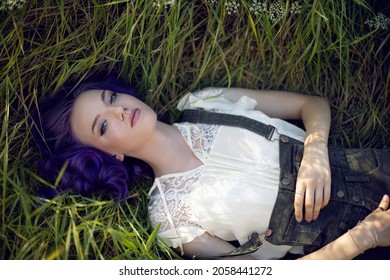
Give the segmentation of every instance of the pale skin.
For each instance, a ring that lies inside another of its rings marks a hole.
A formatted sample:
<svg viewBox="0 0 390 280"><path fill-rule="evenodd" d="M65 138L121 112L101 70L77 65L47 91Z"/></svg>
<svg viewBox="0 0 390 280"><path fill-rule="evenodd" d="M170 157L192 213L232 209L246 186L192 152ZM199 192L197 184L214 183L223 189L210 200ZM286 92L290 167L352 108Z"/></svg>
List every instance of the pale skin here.
<svg viewBox="0 0 390 280"><path fill-rule="evenodd" d="M177 129L173 126L158 121L155 112L145 104L137 99L128 95L100 90L90 90L83 93L77 98L73 107L70 121L73 133L83 144L90 145L110 154L119 160L123 160L124 156L139 158L151 166L156 176L173 173L184 172L195 168L202 164L189 147ZM304 153L297 179L296 192L294 206L296 219L301 222L304 218L307 222L317 219L321 209L326 206L329 201L331 180L327 144L330 126L330 109L327 101L323 98L281 91L263 91L246 89L226 88L223 96L234 102L244 95L257 100L257 109L274 118L289 119L302 119L307 133L304 145ZM184 251L186 255L191 256L198 254L207 256L225 253L233 249L232 245L216 237L210 237L206 243L198 238L184 245ZM304 257L311 257L318 259L349 259L354 257L356 252L337 250L345 245L352 248L350 237L344 235L320 250ZM390 223L389 210L371 214L385 220L383 222L371 221L376 230L381 231L380 238L389 240L381 241L379 245L384 246L390 246ZM363 248L367 246L367 237L362 230L357 227L353 229ZM387 210L389 202L387 197L380 203ZM244 260L251 257L244 255ZM303 218L303 208L306 214Z"/></svg>

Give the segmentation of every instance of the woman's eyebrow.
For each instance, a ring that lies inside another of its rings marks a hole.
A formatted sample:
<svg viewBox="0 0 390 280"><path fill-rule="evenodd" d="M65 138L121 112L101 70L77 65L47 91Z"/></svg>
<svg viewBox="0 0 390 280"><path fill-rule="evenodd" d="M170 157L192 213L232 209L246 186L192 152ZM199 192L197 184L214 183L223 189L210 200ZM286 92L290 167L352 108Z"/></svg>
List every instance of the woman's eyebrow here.
<svg viewBox="0 0 390 280"><path fill-rule="evenodd" d="M92 124L92 132L94 135L94 130L97 122L100 116L99 113L95 118ZM104 104L105 101L105 96L106 90L103 90L101 94L101 99Z"/></svg>

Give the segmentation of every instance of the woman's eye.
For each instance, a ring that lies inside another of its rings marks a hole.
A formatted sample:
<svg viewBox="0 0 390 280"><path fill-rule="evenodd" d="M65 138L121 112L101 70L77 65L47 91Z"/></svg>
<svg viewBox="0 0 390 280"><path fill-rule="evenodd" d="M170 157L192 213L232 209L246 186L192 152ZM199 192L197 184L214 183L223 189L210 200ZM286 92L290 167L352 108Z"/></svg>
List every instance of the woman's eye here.
<svg viewBox="0 0 390 280"><path fill-rule="evenodd" d="M104 120L104 121L101 126L100 129L100 134L101 136L104 135L105 131L106 133L107 125L107 120Z"/></svg>
<svg viewBox="0 0 390 280"><path fill-rule="evenodd" d="M115 101L117 96L117 93L113 92L110 97L109 102L111 106Z"/></svg>

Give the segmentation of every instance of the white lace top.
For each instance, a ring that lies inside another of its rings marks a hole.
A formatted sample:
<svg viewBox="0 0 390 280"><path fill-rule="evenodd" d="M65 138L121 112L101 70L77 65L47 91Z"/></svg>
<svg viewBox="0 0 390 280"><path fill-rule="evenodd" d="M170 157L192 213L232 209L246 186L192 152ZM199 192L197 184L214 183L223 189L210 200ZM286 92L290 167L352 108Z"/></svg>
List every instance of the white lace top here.
<svg viewBox="0 0 390 280"><path fill-rule="evenodd" d="M278 141L272 142L259 135L241 128L206 124L179 123L175 124L190 147L203 164L199 167L189 171L181 173L164 175L156 179L149 193L151 197L149 205L149 212L151 221L154 226L160 225L159 235L169 246L182 248L182 244L192 241L195 237L211 234L228 241L237 240L242 244L246 242L250 234L255 231L261 233L266 231L277 194L279 175L279 158ZM186 95L179 103L178 109L199 108L246 116L277 127L279 132L303 141L306 133L298 128L282 120L270 118L261 112L254 109L257 104L255 100L244 96L234 103L223 97L222 89L216 90L204 90ZM291 246L276 246L264 241L262 248L252 255L260 259L273 259L283 257Z"/></svg>

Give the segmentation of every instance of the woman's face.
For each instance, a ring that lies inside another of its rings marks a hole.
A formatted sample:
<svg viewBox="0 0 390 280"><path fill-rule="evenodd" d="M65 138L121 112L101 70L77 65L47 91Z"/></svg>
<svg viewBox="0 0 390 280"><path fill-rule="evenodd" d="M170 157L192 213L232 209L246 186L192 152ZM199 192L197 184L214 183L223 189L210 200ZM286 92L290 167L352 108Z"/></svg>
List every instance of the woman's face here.
<svg viewBox="0 0 390 280"><path fill-rule="evenodd" d="M81 143L92 146L110 154L123 161L123 155L134 156L134 152L141 149L148 141L154 132L157 122L157 117L155 112L143 102L132 96L125 94L116 93L109 90L89 90L84 92L77 97L73 106L70 119L72 131L74 135Z"/></svg>

